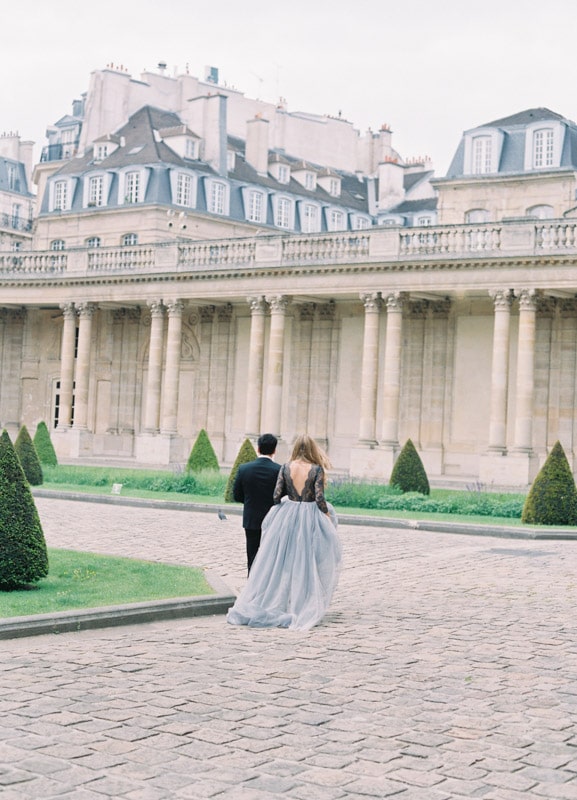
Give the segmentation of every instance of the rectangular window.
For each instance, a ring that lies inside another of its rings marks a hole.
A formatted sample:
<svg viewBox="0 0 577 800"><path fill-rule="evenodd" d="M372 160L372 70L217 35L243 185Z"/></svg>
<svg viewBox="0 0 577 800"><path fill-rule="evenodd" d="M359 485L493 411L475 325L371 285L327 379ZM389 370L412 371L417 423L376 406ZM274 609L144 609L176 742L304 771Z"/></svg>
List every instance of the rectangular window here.
<svg viewBox="0 0 577 800"><path fill-rule="evenodd" d="M248 215L247 213L248 220L255 222L262 222L263 204L263 196L261 192L253 191L249 192L248 209Z"/></svg>
<svg viewBox="0 0 577 800"><path fill-rule="evenodd" d="M553 165L554 144L554 133L552 129L544 129L535 131L534 136L534 167L539 168Z"/></svg>
<svg viewBox="0 0 577 800"><path fill-rule="evenodd" d="M190 139L186 139L185 150L185 157L191 159L197 159L197 141Z"/></svg>
<svg viewBox="0 0 577 800"><path fill-rule="evenodd" d="M178 173L177 179L176 198L176 204L188 207L192 205L192 180L191 176L184 173Z"/></svg>
<svg viewBox="0 0 577 800"><path fill-rule="evenodd" d="M275 223L278 227L285 228L290 228L290 214L291 208L290 201L286 198L279 198L277 202Z"/></svg>
<svg viewBox="0 0 577 800"><path fill-rule="evenodd" d="M318 210L316 206L309 204L304 204L302 208L302 213L301 228L303 232L315 232L318 228L317 224Z"/></svg>
<svg viewBox="0 0 577 800"><path fill-rule="evenodd" d="M290 172L288 166L280 165L278 168L278 178L279 182L284 184L289 183L290 177Z"/></svg>
<svg viewBox="0 0 577 800"><path fill-rule="evenodd" d="M60 209L61 210L66 209L67 205L67 183L64 181L57 181L54 186L54 209L56 210Z"/></svg>
<svg viewBox="0 0 577 800"><path fill-rule="evenodd" d="M329 193L333 196L338 197L340 194L340 180L331 178L329 184Z"/></svg>
<svg viewBox="0 0 577 800"><path fill-rule="evenodd" d="M330 230L334 231L343 230L345 226L344 223L344 216L343 212L336 210L331 210L329 216L329 224Z"/></svg>
<svg viewBox="0 0 577 800"><path fill-rule="evenodd" d="M97 161L101 161L105 159L106 158L108 154L108 150L107 145L97 145L96 150L96 159Z"/></svg>
<svg viewBox="0 0 577 800"><path fill-rule="evenodd" d="M310 172L305 172L305 188L313 191L316 187L316 177L314 173Z"/></svg>
<svg viewBox="0 0 577 800"><path fill-rule="evenodd" d="M492 141L490 136L480 136L473 139L473 173L476 174L490 173L492 166Z"/></svg>
<svg viewBox="0 0 577 800"><path fill-rule="evenodd" d="M128 172L125 176L125 195L124 199L125 203L137 203L139 200L139 196L140 176L139 172Z"/></svg>
<svg viewBox="0 0 577 800"><path fill-rule="evenodd" d="M103 202L103 176L94 176L89 179L88 200L88 204L91 206L101 206Z"/></svg>
<svg viewBox="0 0 577 800"><path fill-rule="evenodd" d="M352 222L352 228L355 230L362 230L370 228L370 222L366 217L354 216Z"/></svg>
<svg viewBox="0 0 577 800"><path fill-rule="evenodd" d="M225 205L226 189L225 185L219 182L215 182L211 184L209 209L212 213L221 214L225 214Z"/></svg>
<svg viewBox="0 0 577 800"><path fill-rule="evenodd" d="M19 227L20 221L21 206L18 204L12 204L12 227L17 229Z"/></svg>
<svg viewBox="0 0 577 800"><path fill-rule="evenodd" d="M7 169L8 177L8 190L17 190L17 168L13 165L8 165Z"/></svg>

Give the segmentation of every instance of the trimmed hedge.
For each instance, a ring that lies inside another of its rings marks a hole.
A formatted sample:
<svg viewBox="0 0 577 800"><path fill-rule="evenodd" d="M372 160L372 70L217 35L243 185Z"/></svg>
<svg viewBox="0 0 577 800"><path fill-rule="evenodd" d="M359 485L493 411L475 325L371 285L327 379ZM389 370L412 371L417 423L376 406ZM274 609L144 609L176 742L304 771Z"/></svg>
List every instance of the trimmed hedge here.
<svg viewBox="0 0 577 800"><path fill-rule="evenodd" d="M8 591L22 588L47 576L48 572L48 555L43 531L31 491L9 436L5 429L0 437L0 591Z"/></svg>
<svg viewBox="0 0 577 800"><path fill-rule="evenodd" d="M187 472L194 472L211 469L218 470L220 469L216 454L205 429L201 429L193 446L187 462L186 469Z"/></svg>
<svg viewBox="0 0 577 800"><path fill-rule="evenodd" d="M58 462L56 453L52 443L48 428L45 422L41 421L37 426L33 441L40 463L47 466L56 466Z"/></svg>
<svg viewBox="0 0 577 800"><path fill-rule="evenodd" d="M428 479L423 463L411 439L408 439L401 451L393 467L390 479L390 484L399 488L403 493L410 492L418 492L425 495L430 495L430 487Z"/></svg>
<svg viewBox="0 0 577 800"><path fill-rule="evenodd" d="M230 473L227 483L224 495L225 502L230 503L234 502L233 490L234 484L239 467L243 464L250 462L257 458L257 454L255 449L250 440L246 438L240 448Z"/></svg>
<svg viewBox="0 0 577 800"><path fill-rule="evenodd" d="M523 509L521 518L523 523L551 525L577 525L577 490L571 469L561 444L557 441L535 479L527 496Z"/></svg>
<svg viewBox="0 0 577 800"><path fill-rule="evenodd" d="M20 429L14 444L14 449L24 472L26 478L31 486L37 486L43 484L43 474L41 464L38 455L26 426L24 424Z"/></svg>

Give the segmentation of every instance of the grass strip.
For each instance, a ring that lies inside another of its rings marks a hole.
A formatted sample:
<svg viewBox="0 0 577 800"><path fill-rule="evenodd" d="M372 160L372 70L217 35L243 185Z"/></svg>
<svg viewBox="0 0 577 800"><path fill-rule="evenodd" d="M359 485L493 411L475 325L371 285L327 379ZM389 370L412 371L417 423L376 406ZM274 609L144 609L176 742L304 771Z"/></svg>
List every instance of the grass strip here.
<svg viewBox="0 0 577 800"><path fill-rule="evenodd" d="M63 611L183 597L189 597L215 594L200 568L165 564L122 557L108 556L86 552L49 548L49 576L34 585L21 590L0 593L0 618L38 614L46 614Z"/></svg>

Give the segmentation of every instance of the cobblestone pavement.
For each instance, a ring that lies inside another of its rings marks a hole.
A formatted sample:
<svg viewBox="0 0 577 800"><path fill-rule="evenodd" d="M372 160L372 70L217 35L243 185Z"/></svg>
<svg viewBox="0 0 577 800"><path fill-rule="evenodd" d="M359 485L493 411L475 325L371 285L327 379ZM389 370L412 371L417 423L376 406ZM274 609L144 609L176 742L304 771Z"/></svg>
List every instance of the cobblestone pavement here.
<svg viewBox="0 0 577 800"><path fill-rule="evenodd" d="M70 797L75 800L188 798L229 800L394 798L398 800L445 800L462 797L489 800L577 800L577 541L534 542L343 525L344 567L333 605L322 624L309 632L233 628L220 616L0 641L0 791L3 800ZM207 566L237 590L244 582L244 542L240 516L221 521L212 513L130 508L39 498L37 504L49 545Z"/></svg>

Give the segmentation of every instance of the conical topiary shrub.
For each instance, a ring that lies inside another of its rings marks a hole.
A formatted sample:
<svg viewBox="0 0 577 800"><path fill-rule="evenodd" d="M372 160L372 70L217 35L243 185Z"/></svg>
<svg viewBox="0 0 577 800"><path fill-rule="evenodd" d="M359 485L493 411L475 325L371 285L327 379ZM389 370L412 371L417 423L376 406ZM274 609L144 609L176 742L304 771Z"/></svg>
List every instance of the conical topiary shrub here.
<svg viewBox="0 0 577 800"><path fill-rule="evenodd" d="M43 484L43 475L40 461L32 440L25 425L23 425L20 430L14 444L14 449L17 455L23 470L24 474L30 485L36 486Z"/></svg>
<svg viewBox="0 0 577 800"><path fill-rule="evenodd" d="M219 463L215 452L205 429L201 429L193 446L187 462L186 469L187 472L196 472L207 469L212 470L219 470Z"/></svg>
<svg viewBox="0 0 577 800"><path fill-rule="evenodd" d="M418 492L426 495L430 495L430 487L427 475L421 459L411 440L409 438L401 451L393 467L390 479L390 485L398 487L403 493L410 492Z"/></svg>
<svg viewBox="0 0 577 800"><path fill-rule="evenodd" d="M230 473L227 483L224 496L225 502L234 503L233 488L237 473L240 466L253 460L258 456L250 440L246 438L240 448Z"/></svg>
<svg viewBox="0 0 577 800"><path fill-rule="evenodd" d="M33 497L8 433L4 430L0 438L0 591L17 590L48 575L48 558L45 539Z"/></svg>
<svg viewBox="0 0 577 800"><path fill-rule="evenodd" d="M37 426L33 441L40 463L47 466L56 466L58 463L57 456L53 446L47 426L45 421L40 421Z"/></svg>
<svg viewBox="0 0 577 800"><path fill-rule="evenodd" d="M561 444L557 441L539 472L535 478L525 501L521 518L523 523L551 525L577 525L577 490L571 469Z"/></svg>

